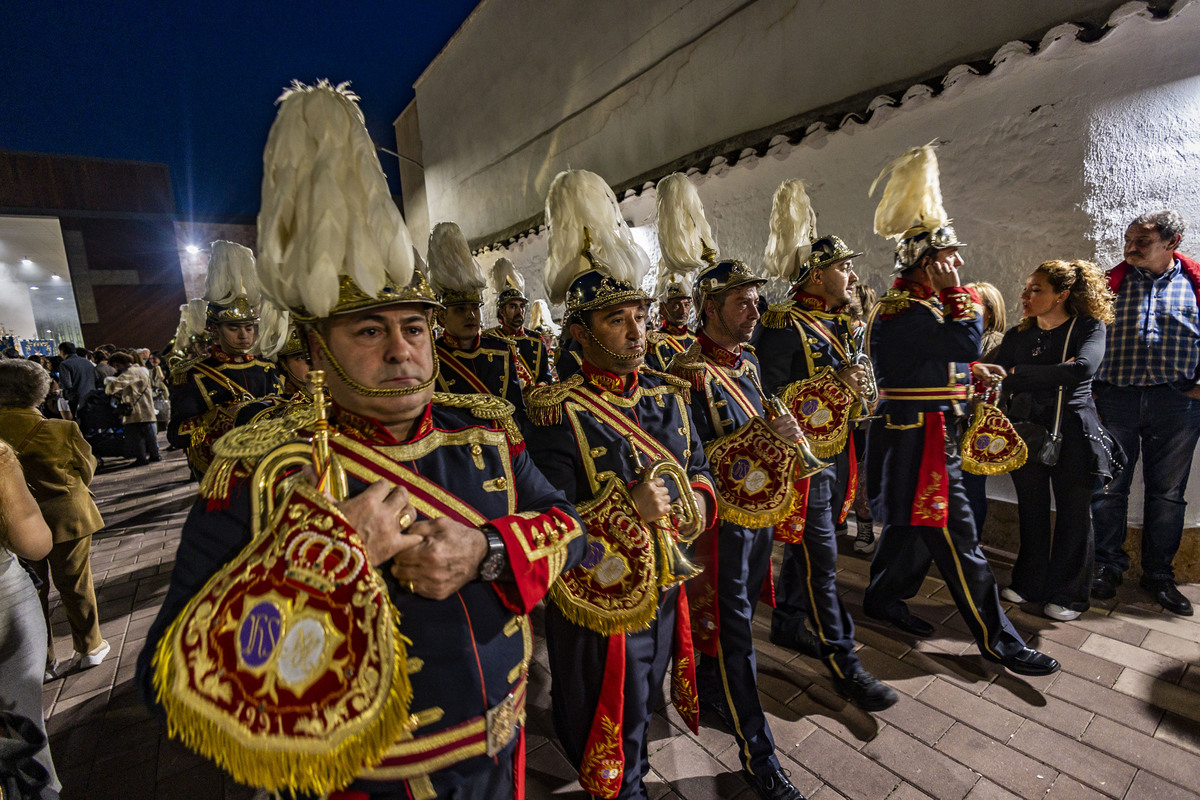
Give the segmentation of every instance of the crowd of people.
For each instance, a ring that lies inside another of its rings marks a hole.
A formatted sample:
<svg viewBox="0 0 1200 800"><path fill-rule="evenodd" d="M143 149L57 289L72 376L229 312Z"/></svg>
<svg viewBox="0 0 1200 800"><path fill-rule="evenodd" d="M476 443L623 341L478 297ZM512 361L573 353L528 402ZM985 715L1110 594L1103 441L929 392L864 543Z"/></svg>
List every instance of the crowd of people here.
<svg viewBox="0 0 1200 800"><path fill-rule="evenodd" d="M18 711L41 721L29 644L41 641L29 588L12 555L30 560L43 597L51 577L63 596L76 650L71 669L104 659L86 557L91 535L103 524L87 493L95 462L76 423L92 395L116 398L136 463L158 460L155 400L169 384L168 441L185 452L200 493L183 529L169 590L138 660L143 695L179 739L245 783L273 791L336 798L524 797L524 707L534 635L528 613L544 602L554 732L589 797L645 798L650 719L669 679L670 699L691 731L717 722L735 738L746 781L763 799L803 800L780 761L760 696L752 619L761 597L773 598L769 641L817 660L845 702L871 714L895 705L897 693L866 670L856 654L855 621L835 582L840 534L855 520L853 551L871 559L862 615L906 640L938 632L907 605L935 562L983 659L1022 676L1051 676L1060 664L1025 641L1000 601L1034 605L1051 620L1070 621L1115 592L1131 562L1123 549L1131 474L1141 448L1147 485L1141 583L1167 612L1192 614L1171 568L1183 526L1183 497L1200 426L1200 266L1179 252L1185 223L1173 210L1139 215L1126 230L1125 261L1107 273L1085 260L1050 260L1033 267L1020 293L1021 320L1008 328L1003 293L988 283L967 284L961 243L943 208L932 147L918 148L891 165L875 229L896 242L892 287L878 301L859 279L856 248L821 230L803 183L786 181L775 194L763 274L719 252L695 186L679 173L658 183L659 283L653 296L641 288L650 267L601 177L578 169L557 175L546 199L548 297L565 308L561 339L526 321L530 306L520 275L502 258L492 274L495 306L483 304L488 281L456 224L436 225L422 266L379 172L360 156L374 152L353 95L323 82L285 92L267 147L258 257L239 244L214 243L204 297L187 304L164 371L141 351L91 357L64 343L60 364L0 360L0 470L24 470L33 497L4 494L0 592L26 646L0 670L24 680ZM1020 549L1010 584L1001 590L980 545L987 475L1010 473L1019 501ZM346 237L336 243L297 222L328 218ZM772 277L791 287L784 302L767 305L762 293ZM44 786L53 786L53 767L41 752ZM46 407L53 373L61 396Z"/></svg>

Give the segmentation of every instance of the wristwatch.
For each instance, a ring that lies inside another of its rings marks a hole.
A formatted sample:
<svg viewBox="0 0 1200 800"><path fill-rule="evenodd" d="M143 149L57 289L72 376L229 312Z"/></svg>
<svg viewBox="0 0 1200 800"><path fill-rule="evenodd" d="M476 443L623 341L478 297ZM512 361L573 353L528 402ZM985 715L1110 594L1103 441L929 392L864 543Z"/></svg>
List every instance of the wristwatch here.
<svg viewBox="0 0 1200 800"><path fill-rule="evenodd" d="M496 581L504 571L508 564L506 549L503 539L495 528L491 526L485 526L480 529L487 539L488 547L487 553L479 565L479 579L486 582Z"/></svg>

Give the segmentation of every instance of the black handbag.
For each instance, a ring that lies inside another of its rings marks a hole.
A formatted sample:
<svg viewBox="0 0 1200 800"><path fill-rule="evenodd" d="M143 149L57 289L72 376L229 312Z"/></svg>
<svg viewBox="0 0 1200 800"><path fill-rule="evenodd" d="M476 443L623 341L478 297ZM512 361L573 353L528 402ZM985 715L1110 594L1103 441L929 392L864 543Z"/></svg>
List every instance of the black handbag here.
<svg viewBox="0 0 1200 800"><path fill-rule="evenodd" d="M1025 442L1030 454L1030 459L1050 468L1057 464L1061 453L1062 440L1061 431L1061 421L1064 387L1060 386L1057 393L1053 429L1049 430L1041 424L1026 421L1013 423L1014 428ZM1077 317L1073 317L1064 342L1062 361L1066 360L1070 339Z"/></svg>

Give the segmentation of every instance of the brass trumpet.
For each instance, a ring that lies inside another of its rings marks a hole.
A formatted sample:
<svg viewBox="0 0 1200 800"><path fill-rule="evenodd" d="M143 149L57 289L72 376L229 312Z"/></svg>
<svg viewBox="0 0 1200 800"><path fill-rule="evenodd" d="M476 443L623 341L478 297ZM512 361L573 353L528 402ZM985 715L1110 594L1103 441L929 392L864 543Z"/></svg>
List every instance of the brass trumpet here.
<svg viewBox="0 0 1200 800"><path fill-rule="evenodd" d="M871 358L866 354L857 337L849 334L843 334L843 342L847 355L847 364L862 367L865 376L860 380L858 388L860 397L861 414L850 421L859 422L876 418L872 413L873 406L879 399L878 387ZM866 332L864 326L859 330Z"/></svg>
<svg viewBox="0 0 1200 800"><path fill-rule="evenodd" d="M687 538L678 537L688 545L698 537L703 527L703 514L697 502L686 473L680 465L670 459L661 459L646 467L633 437L629 436L627 440L631 448L631 458L642 481L652 480L657 477L670 478L675 482L679 498L678 522L681 529L693 531ZM658 580L660 587L665 588L685 581L701 573L704 569L690 562L680 549L672 530L672 526L663 524L661 519L650 522L656 538L659 575Z"/></svg>
<svg viewBox="0 0 1200 800"><path fill-rule="evenodd" d="M812 451L805 437L801 434L800 440L794 443L800 459L797 470L797 475L792 479L797 481L810 477L831 466L817 457ZM758 376L751 370L751 380L759 396L764 408L765 417L768 421L791 414L784 402L776 395L772 394L768 395L762 387Z"/></svg>

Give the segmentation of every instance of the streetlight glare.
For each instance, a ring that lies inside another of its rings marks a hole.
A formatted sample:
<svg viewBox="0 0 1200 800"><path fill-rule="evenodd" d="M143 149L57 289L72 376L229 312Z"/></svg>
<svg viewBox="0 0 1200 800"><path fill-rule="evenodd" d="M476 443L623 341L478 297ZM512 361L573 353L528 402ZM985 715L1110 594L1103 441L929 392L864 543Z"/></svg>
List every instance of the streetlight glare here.
<svg viewBox="0 0 1200 800"><path fill-rule="evenodd" d="M190 244L186 246L186 251L190 254L194 255L200 253L200 248L196 245Z"/></svg>

